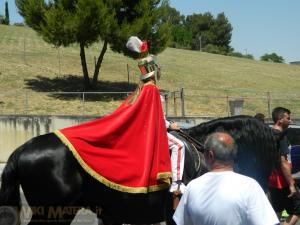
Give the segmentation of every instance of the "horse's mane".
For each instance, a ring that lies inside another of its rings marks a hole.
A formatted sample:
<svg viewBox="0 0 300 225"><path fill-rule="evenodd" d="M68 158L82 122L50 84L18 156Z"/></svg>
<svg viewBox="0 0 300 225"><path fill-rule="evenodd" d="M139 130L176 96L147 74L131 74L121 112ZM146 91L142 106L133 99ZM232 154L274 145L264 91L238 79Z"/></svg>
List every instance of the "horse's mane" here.
<svg viewBox="0 0 300 225"><path fill-rule="evenodd" d="M238 147L237 165L240 173L253 177L260 182L261 179L264 179L269 176L272 170L278 161L279 157L275 138L270 127L258 120L250 116L241 115L243 116L236 116L216 119L185 130L188 134L196 139L200 142L203 143L208 135L215 132L225 132L230 134L235 140ZM258 170L261 174L263 178L257 176Z"/></svg>
<svg viewBox="0 0 300 225"><path fill-rule="evenodd" d="M266 125L251 116L239 115L240 116L227 117L215 119L207 122L202 123L196 126L186 129L186 132L191 136L195 138L200 142L204 142L206 137L210 134L216 132L224 132L231 133L235 130L235 135L239 136L243 136L244 135L250 131L254 133L256 137L258 131L258 133L262 132L256 129L259 127L259 128L266 127ZM268 130L267 133L269 133Z"/></svg>

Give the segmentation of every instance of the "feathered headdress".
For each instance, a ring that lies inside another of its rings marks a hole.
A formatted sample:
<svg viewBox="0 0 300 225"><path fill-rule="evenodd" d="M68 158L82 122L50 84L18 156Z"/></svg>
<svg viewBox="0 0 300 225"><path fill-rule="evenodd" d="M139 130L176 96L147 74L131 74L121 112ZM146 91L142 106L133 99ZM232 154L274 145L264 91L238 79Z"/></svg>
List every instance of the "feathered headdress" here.
<svg viewBox="0 0 300 225"><path fill-rule="evenodd" d="M157 79L157 73L159 72L160 68L156 60L156 57L152 55L149 55L147 41L141 41L138 37L134 36L131 36L128 40L126 44L126 47L134 54L138 54L138 57L133 57L138 59L139 60L138 65L141 72L140 80L144 80L150 77L155 76L156 81Z"/></svg>
<svg viewBox="0 0 300 225"><path fill-rule="evenodd" d="M138 53L139 55L138 59L139 58L142 58L147 55L148 55L148 46L147 41L141 41L138 37L134 36L131 36L128 40L126 44L126 46L130 51L134 53Z"/></svg>

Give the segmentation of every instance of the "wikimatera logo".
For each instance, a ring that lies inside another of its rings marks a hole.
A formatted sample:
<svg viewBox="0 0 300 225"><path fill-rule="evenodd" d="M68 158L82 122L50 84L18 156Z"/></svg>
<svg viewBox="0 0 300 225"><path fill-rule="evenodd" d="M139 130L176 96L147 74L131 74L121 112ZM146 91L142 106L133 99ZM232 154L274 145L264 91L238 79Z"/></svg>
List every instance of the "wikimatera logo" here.
<svg viewBox="0 0 300 225"><path fill-rule="evenodd" d="M0 225L17 225L18 223L18 214L15 208L7 206L0 206Z"/></svg>
<svg viewBox="0 0 300 225"><path fill-rule="evenodd" d="M97 208L99 207L94 208L93 213L90 208L83 208L75 206L67 206L63 207L51 206L46 207L40 206L22 206L21 210L19 211L15 208L7 206L0 206L0 225L17 225L19 221L28 223L29 222L46 222L51 224L58 222L74 222L71 224L86 225L94 224L96 217L100 217L102 212L102 208ZM74 218L74 216L80 211L79 215Z"/></svg>

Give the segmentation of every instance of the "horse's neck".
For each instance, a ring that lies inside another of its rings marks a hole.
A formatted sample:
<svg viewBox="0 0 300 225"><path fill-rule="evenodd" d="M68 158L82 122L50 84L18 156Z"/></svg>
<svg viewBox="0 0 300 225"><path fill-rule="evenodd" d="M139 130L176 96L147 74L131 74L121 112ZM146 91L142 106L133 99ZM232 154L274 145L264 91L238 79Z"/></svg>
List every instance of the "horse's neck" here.
<svg viewBox="0 0 300 225"><path fill-rule="evenodd" d="M201 131L203 130L200 126L200 125L196 126L195 126L185 130L186 133L193 138L200 142L203 141L205 132Z"/></svg>

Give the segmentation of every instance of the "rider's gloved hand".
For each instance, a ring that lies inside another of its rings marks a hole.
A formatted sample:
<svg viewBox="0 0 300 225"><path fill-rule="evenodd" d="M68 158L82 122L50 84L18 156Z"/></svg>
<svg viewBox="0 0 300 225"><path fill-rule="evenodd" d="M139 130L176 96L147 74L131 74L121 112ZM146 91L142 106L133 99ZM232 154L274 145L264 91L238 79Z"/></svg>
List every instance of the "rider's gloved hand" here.
<svg viewBox="0 0 300 225"><path fill-rule="evenodd" d="M180 126L175 122L170 122L169 129L174 130L180 130Z"/></svg>

